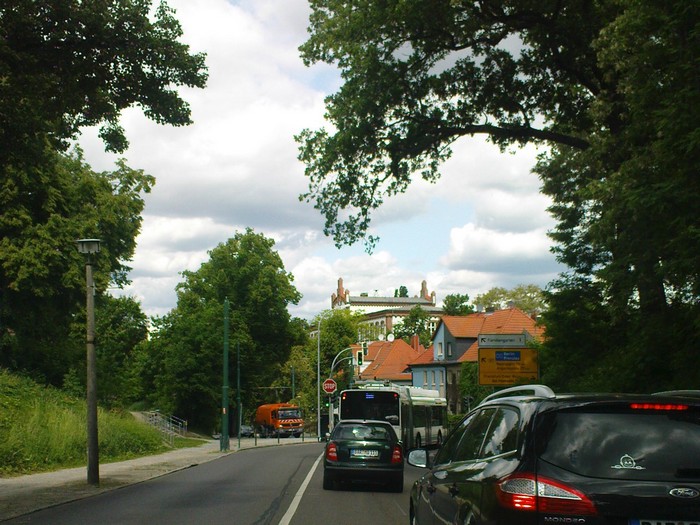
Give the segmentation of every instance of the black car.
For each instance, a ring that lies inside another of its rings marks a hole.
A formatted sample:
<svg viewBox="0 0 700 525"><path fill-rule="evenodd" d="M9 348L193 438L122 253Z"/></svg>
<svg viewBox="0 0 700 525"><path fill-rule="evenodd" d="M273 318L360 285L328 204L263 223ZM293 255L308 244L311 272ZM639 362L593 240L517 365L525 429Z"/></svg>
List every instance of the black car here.
<svg viewBox="0 0 700 525"><path fill-rule="evenodd" d="M424 448L408 452L408 464L431 468L412 488L410 500L410 524L511 525L575 524L596 525L700 525L700 400L697 392L666 392L660 395L584 394L557 395L546 386L530 385L506 389L488 397L462 420L433 457Z"/></svg>
<svg viewBox="0 0 700 525"><path fill-rule="evenodd" d="M337 423L329 437L325 447L324 462L323 489L329 490L337 487L341 482L348 481L382 482L395 492L403 492L404 470L404 462L403 447L391 425L385 421L363 420L344 420Z"/></svg>

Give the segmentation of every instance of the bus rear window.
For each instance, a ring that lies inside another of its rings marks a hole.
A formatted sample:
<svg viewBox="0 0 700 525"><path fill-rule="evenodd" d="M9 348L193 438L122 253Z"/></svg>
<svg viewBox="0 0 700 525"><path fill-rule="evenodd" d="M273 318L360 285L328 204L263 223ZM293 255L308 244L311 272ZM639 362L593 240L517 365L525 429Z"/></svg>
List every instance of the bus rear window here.
<svg viewBox="0 0 700 525"><path fill-rule="evenodd" d="M700 415L697 411L625 410L618 412L603 412L569 411L554 412L544 415L544 424L537 427L543 432L540 436L540 458L547 462L580 475L612 479L686 481L700 481Z"/></svg>
<svg viewBox="0 0 700 525"><path fill-rule="evenodd" d="M399 413L399 401L398 394L390 391L378 391L368 392L367 391L343 391L340 403L340 419L370 419L388 421L387 416L393 416L398 417Z"/></svg>

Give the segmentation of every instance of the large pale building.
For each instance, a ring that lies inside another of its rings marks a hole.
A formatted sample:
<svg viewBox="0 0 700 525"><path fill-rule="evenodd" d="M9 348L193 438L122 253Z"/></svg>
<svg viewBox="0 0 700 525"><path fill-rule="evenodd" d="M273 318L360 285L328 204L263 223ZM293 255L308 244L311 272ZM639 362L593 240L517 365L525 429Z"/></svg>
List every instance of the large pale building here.
<svg viewBox="0 0 700 525"><path fill-rule="evenodd" d="M415 306L419 306L425 311L431 315L431 330L434 330L443 314L442 308L436 306L436 295L434 291L428 292L426 280L422 281L420 293L412 297L389 297L372 294L367 292L353 295L344 287L343 279L339 277L337 291L331 295L331 309L349 309L354 313L363 313L363 320L361 324L362 339L371 341L383 339L393 332L393 328L397 322L401 321Z"/></svg>

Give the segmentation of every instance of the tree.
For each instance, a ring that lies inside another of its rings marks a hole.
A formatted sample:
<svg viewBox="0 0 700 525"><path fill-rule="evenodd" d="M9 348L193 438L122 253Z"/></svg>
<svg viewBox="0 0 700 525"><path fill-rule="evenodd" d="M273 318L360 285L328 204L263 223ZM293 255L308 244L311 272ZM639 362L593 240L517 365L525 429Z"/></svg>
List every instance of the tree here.
<svg viewBox="0 0 700 525"><path fill-rule="evenodd" d="M102 240L100 253L95 257L94 274L98 296L110 285L122 286L127 282L128 262L133 255L142 220L143 194L149 192L154 182L153 177L130 168L121 160L114 172L94 173L84 162L80 150L68 155L56 153L47 148L46 159L52 161L43 166L11 173L0 180L0 283L0 364L14 370L25 371L37 379L59 386L64 376L84 352L84 336L78 346L70 337L70 324L85 307L85 258L76 249L75 240L81 238L98 238Z"/></svg>
<svg viewBox="0 0 700 525"><path fill-rule="evenodd" d="M395 291L394 297L408 297L408 290L406 286L402 285L396 290Z"/></svg>
<svg viewBox="0 0 700 525"><path fill-rule="evenodd" d="M474 312L474 307L469 304L469 296L466 294L449 294L445 296L443 303L443 312L445 315L454 316L467 315Z"/></svg>
<svg viewBox="0 0 700 525"><path fill-rule="evenodd" d="M183 271L184 281L177 286L178 305L158 323L149 345L152 359L140 362L146 375L153 369L152 361L161 367L154 379L152 401L160 408L188 419L195 427L208 431L215 427L220 404L223 358L223 307L226 297L230 303L230 378L235 378L237 356L240 351L241 381L241 398L248 407L257 406L265 394L259 387L270 386L280 374L282 364L288 360L292 346L298 343L298 330L291 322L287 307L298 302L300 295L293 285L293 276L286 272L280 257L273 249L274 241L248 229L209 251L210 258L196 271ZM236 392L234 384L230 389L231 407L235 406Z"/></svg>
<svg viewBox="0 0 700 525"><path fill-rule="evenodd" d="M118 120L122 110L134 105L142 107L146 116L159 123L179 126L190 123L190 109L173 88L179 86L204 87L207 77L203 53L190 54L188 46L178 41L183 30L165 1L153 9L152 0L108 0L101 2L5 0L0 7L0 79L0 170L6 174L10 166L20 167L30 165L42 155L47 141L61 149L68 139L74 138L82 126L102 125L100 135L110 151L123 152L128 144Z"/></svg>
<svg viewBox="0 0 700 525"><path fill-rule="evenodd" d="M413 336L418 334L420 344L427 348L431 344L432 338L432 333L430 325L431 317L429 313L418 305L415 305L402 320L394 326L393 332L395 336L401 338L410 345Z"/></svg>
<svg viewBox="0 0 700 525"><path fill-rule="evenodd" d="M543 291L539 286L532 284L528 285L520 284L510 290L500 287L495 287L483 294L478 295L475 300L476 304L486 308L504 309L511 305L516 307L527 313L539 313L545 310L546 306Z"/></svg>
<svg viewBox="0 0 700 525"><path fill-rule="evenodd" d="M546 143L550 149L534 168L553 203L555 255L571 269L551 286L550 306L567 302L578 286L584 295L595 288L598 301L589 319L553 314L550 322L572 322L594 329L599 319L608 318L607 331L619 345L607 348L613 362L635 354L649 366L668 347L662 374L666 383L676 383L689 367L700 368L700 356L690 348L700 334L700 266L696 263L700 248L699 181L700 151L695 108L700 107L700 91L697 87L700 41L698 9L684 0L647 0L565 3L528 0L517 2L452 2L445 0L407 3L398 1L349 3L338 0L311 1L310 38L300 49L307 64L319 61L338 64L344 82L338 92L327 99L327 117L334 130L305 130L297 137L310 188L301 198L313 202L325 217L325 231L338 245L364 239L370 249L376 239L366 235L372 213L386 198L404 191L415 175L436 182L440 164L451 155L450 144L464 135L484 134L503 149L529 143ZM663 341L685 332L679 347L670 348ZM549 331L558 334L577 332L578 326L569 327ZM550 338L548 342L563 351L572 349Z"/></svg>

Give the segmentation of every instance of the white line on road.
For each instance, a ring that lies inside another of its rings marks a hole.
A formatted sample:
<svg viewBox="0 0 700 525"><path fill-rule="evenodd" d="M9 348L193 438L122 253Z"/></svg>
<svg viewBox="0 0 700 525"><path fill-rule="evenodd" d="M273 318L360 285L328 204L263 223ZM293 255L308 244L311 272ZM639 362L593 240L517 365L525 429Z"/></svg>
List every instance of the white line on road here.
<svg viewBox="0 0 700 525"><path fill-rule="evenodd" d="M320 461L323 457L322 453L317 459L307 475L304 481L295 495L289 508L278 525L289 525L290 522L296 511L306 489Z"/></svg>

